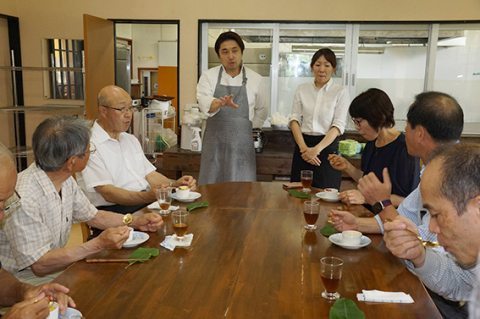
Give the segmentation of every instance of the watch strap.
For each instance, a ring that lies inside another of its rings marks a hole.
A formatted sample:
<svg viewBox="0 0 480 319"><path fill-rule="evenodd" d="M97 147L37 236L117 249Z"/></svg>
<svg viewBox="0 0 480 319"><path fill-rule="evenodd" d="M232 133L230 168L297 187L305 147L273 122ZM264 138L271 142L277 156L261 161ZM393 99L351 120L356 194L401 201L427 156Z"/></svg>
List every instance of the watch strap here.
<svg viewBox="0 0 480 319"><path fill-rule="evenodd" d="M389 206L393 204L392 203L391 200L383 200L385 201L381 201L383 208L384 209Z"/></svg>

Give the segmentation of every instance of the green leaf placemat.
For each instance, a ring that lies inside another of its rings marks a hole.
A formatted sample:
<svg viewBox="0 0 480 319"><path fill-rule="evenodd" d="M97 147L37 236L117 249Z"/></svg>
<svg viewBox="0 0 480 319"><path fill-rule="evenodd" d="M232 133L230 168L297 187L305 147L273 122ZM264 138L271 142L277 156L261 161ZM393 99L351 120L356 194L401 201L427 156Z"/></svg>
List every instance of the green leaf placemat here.
<svg viewBox="0 0 480 319"><path fill-rule="evenodd" d="M149 259L152 257L157 257L159 253L159 249L153 248L139 248L133 252L129 258L130 259ZM146 262L144 261L131 261L127 267L124 269L126 269L137 262Z"/></svg>
<svg viewBox="0 0 480 319"><path fill-rule="evenodd" d="M327 222L327 225L320 230L320 233L325 236L328 237L334 234L338 233L338 232L331 224Z"/></svg>
<svg viewBox="0 0 480 319"><path fill-rule="evenodd" d="M349 299L343 298L339 298L330 309L329 319L365 319L364 313L360 310L359 310L353 301Z"/></svg>
<svg viewBox="0 0 480 319"><path fill-rule="evenodd" d="M196 209L210 206L208 202L196 202L198 203L193 203L186 206L187 211L189 212Z"/></svg>
<svg viewBox="0 0 480 319"><path fill-rule="evenodd" d="M291 196L298 198L306 199L310 199L311 197L311 195L303 193L293 189L289 189L291 190L288 190Z"/></svg>

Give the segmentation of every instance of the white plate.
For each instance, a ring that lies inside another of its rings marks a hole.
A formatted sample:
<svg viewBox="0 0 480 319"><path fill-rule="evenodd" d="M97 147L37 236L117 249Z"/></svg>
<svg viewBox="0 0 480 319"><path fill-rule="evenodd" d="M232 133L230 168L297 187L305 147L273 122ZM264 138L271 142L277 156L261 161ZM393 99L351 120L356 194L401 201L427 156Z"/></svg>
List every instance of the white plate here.
<svg viewBox="0 0 480 319"><path fill-rule="evenodd" d="M346 245L342 244L342 234L340 233L336 233L338 234L334 234L329 237L330 242L347 249L356 249L364 247L370 244L371 242L370 238L367 237L362 235L361 240L361 244L359 245Z"/></svg>
<svg viewBox="0 0 480 319"><path fill-rule="evenodd" d="M323 201L330 202L337 202L339 201L338 197L337 199L326 198L325 196L325 192L320 192L315 194L316 196L317 197L323 200Z"/></svg>
<svg viewBox="0 0 480 319"><path fill-rule="evenodd" d="M130 248L138 245L143 243L149 239L149 235L143 232L135 231L133 233L133 239L130 241L126 241L123 245L124 248Z"/></svg>
<svg viewBox="0 0 480 319"><path fill-rule="evenodd" d="M81 312L76 309L68 307L66 311L65 315L60 315L59 318L69 318L67 317L75 315L78 316L83 316Z"/></svg>
<svg viewBox="0 0 480 319"><path fill-rule="evenodd" d="M176 193L172 194L172 198L180 202L192 202L197 199L201 197L201 194L197 192L192 192L192 190L189 194L189 197L185 199L181 199L177 198L177 194Z"/></svg>

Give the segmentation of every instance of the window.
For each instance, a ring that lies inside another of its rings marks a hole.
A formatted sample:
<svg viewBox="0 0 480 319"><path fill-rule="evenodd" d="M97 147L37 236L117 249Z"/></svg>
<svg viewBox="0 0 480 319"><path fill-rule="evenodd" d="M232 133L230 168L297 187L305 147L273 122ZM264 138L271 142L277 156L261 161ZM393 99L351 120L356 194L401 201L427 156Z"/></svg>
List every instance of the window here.
<svg viewBox="0 0 480 319"><path fill-rule="evenodd" d="M49 66L56 68L83 68L83 40L55 39L48 39ZM83 100L83 75L81 71L59 70L50 71L50 98L55 99L66 99Z"/></svg>

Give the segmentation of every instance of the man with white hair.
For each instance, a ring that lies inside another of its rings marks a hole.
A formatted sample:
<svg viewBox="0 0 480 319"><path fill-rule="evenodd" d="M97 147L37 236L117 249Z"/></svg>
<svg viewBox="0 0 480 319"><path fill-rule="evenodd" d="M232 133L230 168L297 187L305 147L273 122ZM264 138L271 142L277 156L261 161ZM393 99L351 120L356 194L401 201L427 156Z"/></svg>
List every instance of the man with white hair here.
<svg viewBox="0 0 480 319"><path fill-rule="evenodd" d="M73 300L65 294L69 292L68 288L58 284L44 284L40 286L35 286L25 283L20 282L19 280L2 268L1 259L0 261L0 306L13 306L3 317L4 319L25 318L46 318L49 314L48 306L49 300L46 295L54 297L59 304L61 314L65 313L67 305L75 306ZM0 142L0 181L2 181L0 185L0 228L3 227L3 222L11 207L20 201L20 197L15 189L17 178L17 174L13 157L9 150Z"/></svg>
<svg viewBox="0 0 480 319"><path fill-rule="evenodd" d="M95 152L95 146L90 143L91 130L89 121L67 116L59 116L44 120L36 129L32 138L32 144L35 161L29 168L19 174L17 188L22 200L12 208L12 212L0 233L0 258L5 269L20 279L33 283L50 281L62 270L72 263L104 249L120 249L129 236L129 228L123 225L123 215L96 209L88 200L72 176L85 168L91 153ZM98 237L88 242L72 247L65 247L69 238L72 224L84 222L91 226L106 230ZM158 214L149 213L141 216L134 216L130 226L141 230L154 232L164 223ZM40 279L36 276L47 276Z"/></svg>

